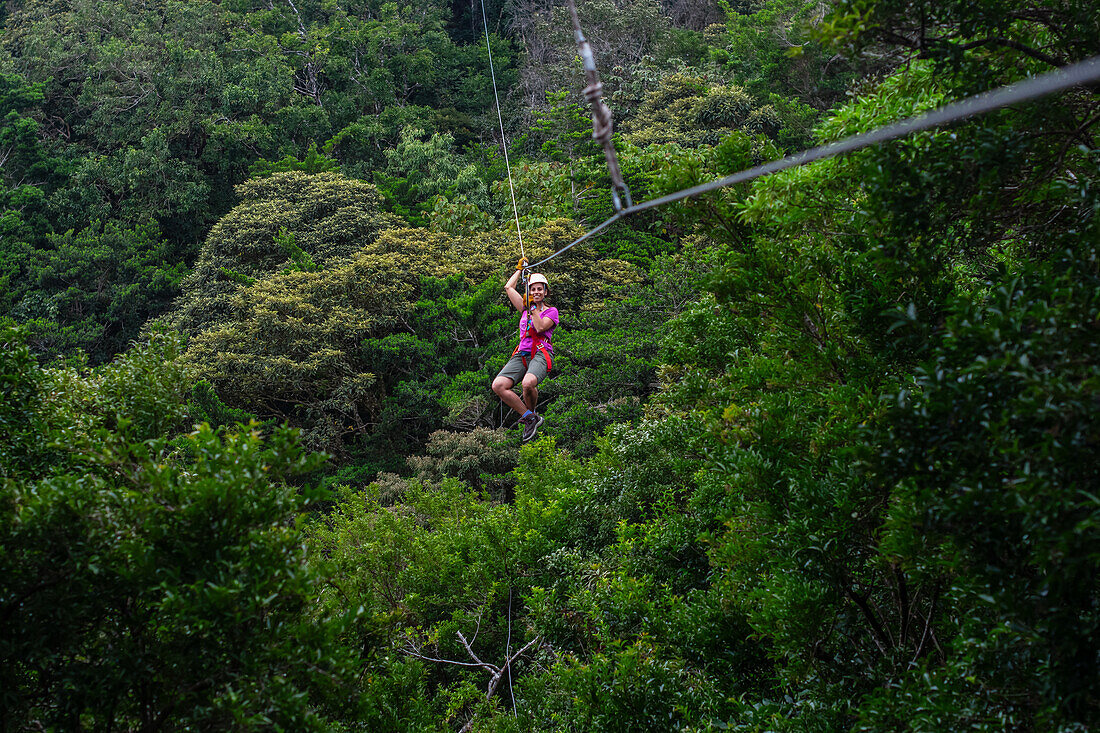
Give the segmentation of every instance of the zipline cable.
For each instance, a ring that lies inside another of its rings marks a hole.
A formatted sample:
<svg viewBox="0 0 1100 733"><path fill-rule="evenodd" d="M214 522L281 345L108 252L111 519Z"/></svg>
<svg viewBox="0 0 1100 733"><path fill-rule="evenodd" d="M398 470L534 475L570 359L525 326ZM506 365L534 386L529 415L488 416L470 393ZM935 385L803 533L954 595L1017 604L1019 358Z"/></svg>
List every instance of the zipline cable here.
<svg viewBox="0 0 1100 733"><path fill-rule="evenodd" d="M520 222L510 167L507 145L507 139L505 135L492 55L484 0L480 1L489 63L496 107L501 136L501 145L504 155L511 199L517 228L517 234L521 251L521 256L526 259L525 255Z"/></svg>
<svg viewBox="0 0 1100 733"><path fill-rule="evenodd" d="M530 266L537 267L601 232L615 222L626 216L785 170L857 150L986 113L1015 104L1031 101L1078 86L1100 82L1100 55L1057 70L964 99L933 111L808 150L719 179L621 209L599 225L556 252Z"/></svg>

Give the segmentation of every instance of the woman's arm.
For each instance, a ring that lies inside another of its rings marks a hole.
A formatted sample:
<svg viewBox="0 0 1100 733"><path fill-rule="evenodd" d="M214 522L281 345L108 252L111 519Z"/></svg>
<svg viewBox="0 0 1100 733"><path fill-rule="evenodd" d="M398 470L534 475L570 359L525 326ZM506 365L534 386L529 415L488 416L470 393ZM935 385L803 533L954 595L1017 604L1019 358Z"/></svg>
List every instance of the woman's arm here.
<svg viewBox="0 0 1100 733"><path fill-rule="evenodd" d="M529 317L531 325L540 333L543 333L556 325L554 320L532 311Z"/></svg>
<svg viewBox="0 0 1100 733"><path fill-rule="evenodd" d="M506 293L509 300L518 311L524 310L524 297L516 290L515 286L522 272L518 268L508 280L504 287Z"/></svg>

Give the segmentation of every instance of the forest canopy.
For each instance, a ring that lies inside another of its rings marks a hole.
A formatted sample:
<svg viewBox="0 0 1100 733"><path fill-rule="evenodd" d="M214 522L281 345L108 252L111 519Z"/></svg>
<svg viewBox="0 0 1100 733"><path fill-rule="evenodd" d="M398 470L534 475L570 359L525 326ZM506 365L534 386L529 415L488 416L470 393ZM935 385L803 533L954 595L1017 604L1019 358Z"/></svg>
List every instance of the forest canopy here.
<svg viewBox="0 0 1100 733"><path fill-rule="evenodd" d="M613 213L607 164L593 132L565 3L488 0L476 3L297 0L14 0L0 6L0 730L863 731L1086 731L1100 726L1100 264L1100 104L1095 87L1079 88L633 215L544 266L559 315L551 376L539 384L539 435L528 444L489 385L516 345L518 315L501 288L520 256L543 260ZM906 0L578 0L615 123L614 144L634 201L647 200L1100 55L1100 11L1084 0L910 2Z"/></svg>

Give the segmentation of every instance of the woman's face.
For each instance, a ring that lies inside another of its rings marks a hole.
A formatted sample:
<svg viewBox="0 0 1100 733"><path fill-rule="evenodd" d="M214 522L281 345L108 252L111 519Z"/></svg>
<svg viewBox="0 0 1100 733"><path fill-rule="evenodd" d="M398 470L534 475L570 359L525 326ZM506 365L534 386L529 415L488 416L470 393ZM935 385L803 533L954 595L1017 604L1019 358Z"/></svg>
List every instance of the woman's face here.
<svg viewBox="0 0 1100 733"><path fill-rule="evenodd" d="M546 286L542 283L534 283L529 287L530 296L535 303L540 303L544 300L548 293Z"/></svg>

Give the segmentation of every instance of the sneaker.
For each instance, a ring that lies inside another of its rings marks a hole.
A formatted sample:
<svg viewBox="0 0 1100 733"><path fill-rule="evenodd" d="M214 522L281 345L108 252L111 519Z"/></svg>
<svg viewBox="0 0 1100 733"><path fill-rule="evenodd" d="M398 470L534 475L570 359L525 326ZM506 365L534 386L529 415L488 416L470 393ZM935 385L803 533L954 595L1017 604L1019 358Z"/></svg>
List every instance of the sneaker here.
<svg viewBox="0 0 1100 733"><path fill-rule="evenodd" d="M525 421L521 421L523 425L522 442L529 442L535 435L539 426L543 423L544 419L541 415L534 413Z"/></svg>

